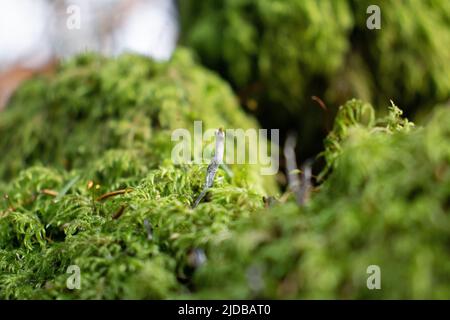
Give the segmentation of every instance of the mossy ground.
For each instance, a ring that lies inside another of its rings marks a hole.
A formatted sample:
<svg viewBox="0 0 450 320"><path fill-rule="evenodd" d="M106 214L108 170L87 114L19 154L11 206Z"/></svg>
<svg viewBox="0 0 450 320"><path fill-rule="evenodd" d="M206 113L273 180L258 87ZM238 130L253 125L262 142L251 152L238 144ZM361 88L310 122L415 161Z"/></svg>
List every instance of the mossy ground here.
<svg viewBox="0 0 450 320"><path fill-rule="evenodd" d="M0 120L2 160L0 168L2 198L0 227L1 259L0 291L3 298L164 298L187 290L185 282L189 282L189 268L185 266L188 253L202 247L216 234L229 229L236 219L263 207L263 194L278 192L274 178L259 176L259 165L230 165L230 171L219 170L213 187L206 197L207 205L201 203L194 211L190 207L203 188L206 165L172 165L171 154L174 144L171 140L172 131L182 127L192 132L194 119L203 121L204 130L211 128L257 128L257 123L241 111L229 87L214 74L195 64L187 50L179 49L170 62L156 63L144 57L126 55L110 60L94 55L83 55L64 63L53 77L32 80L21 88ZM84 290L73 292L65 290L66 268L74 263L82 269ZM118 191L123 193L101 201L101 194ZM144 224L144 219L154 231L150 239ZM154 280L142 282L148 275Z"/></svg>
<svg viewBox="0 0 450 320"><path fill-rule="evenodd" d="M186 50L179 50L170 62L155 63L141 57L127 55L111 60L85 55L65 63L53 78L29 81L17 94L0 119L0 150L4 155L0 167L0 192L6 196L0 204L0 297L5 299L63 299L264 298L450 298L449 217L450 179L450 113L448 107L439 107L426 127L415 127L402 117L399 109L392 105L387 116L378 119L372 106L357 100L350 101L341 107L334 127L325 143L326 170L306 206L298 207L290 197L268 208L262 196L278 194L273 177L260 177L258 167L236 165L231 167L232 175L220 169L207 198L194 210L190 207L203 186L207 165L174 165L170 160L170 131L182 127L191 128L194 120L203 120L208 128L226 127L257 128L256 122L241 112L229 87L215 75L196 65ZM382 290L368 290L366 268L373 264L379 265L382 272ZM79 265L81 273L81 290L69 290L66 285L69 265Z"/></svg>

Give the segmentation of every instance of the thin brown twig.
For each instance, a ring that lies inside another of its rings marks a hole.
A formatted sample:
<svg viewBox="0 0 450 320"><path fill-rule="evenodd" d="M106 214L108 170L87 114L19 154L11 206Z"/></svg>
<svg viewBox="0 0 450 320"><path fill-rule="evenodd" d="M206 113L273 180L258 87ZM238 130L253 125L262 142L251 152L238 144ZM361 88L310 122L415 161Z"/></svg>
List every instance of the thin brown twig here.
<svg viewBox="0 0 450 320"><path fill-rule="evenodd" d="M122 189L114 191L108 192L100 196L95 200L97 201L101 201L106 199L112 197L119 195L128 193L133 191L134 190L128 188L126 189Z"/></svg>
<svg viewBox="0 0 450 320"><path fill-rule="evenodd" d="M324 102L323 101L323 100L316 96L312 96L311 99L317 102L322 109L326 111L328 110Z"/></svg>
<svg viewBox="0 0 450 320"><path fill-rule="evenodd" d="M112 219L118 219L124 212L126 208L126 206L125 205L121 205L117 211L112 215Z"/></svg>
<svg viewBox="0 0 450 320"><path fill-rule="evenodd" d="M47 189L42 189L41 192L41 194L47 195L55 197L58 195L58 192L53 190Z"/></svg>
<svg viewBox="0 0 450 320"><path fill-rule="evenodd" d="M328 109L326 105L323 101L323 100L316 96L312 96L311 99L316 102L317 102L320 107L325 111L325 128L328 133L330 130L330 117Z"/></svg>

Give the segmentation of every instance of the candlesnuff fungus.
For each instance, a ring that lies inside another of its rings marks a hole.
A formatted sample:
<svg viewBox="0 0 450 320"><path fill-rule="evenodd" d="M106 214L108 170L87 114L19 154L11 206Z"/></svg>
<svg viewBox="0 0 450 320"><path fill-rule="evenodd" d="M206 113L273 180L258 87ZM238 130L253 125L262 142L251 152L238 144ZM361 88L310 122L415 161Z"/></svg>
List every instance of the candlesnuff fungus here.
<svg viewBox="0 0 450 320"><path fill-rule="evenodd" d="M312 160L308 160L302 167L301 171L297 167L295 151L296 141L296 137L293 133L287 136L284 149L284 153L286 160L287 171L288 181L288 186L294 195L299 206L304 205L308 199L311 187L311 179L312 173L311 164ZM301 172L301 178L299 179L298 175L299 171Z"/></svg>
<svg viewBox="0 0 450 320"><path fill-rule="evenodd" d="M299 188L300 182L298 175L298 169L296 161L295 151L296 141L296 137L294 134L290 134L287 138L285 144L284 150L284 154L286 161L288 184L289 189L297 196Z"/></svg>
<svg viewBox="0 0 450 320"><path fill-rule="evenodd" d="M312 161L313 160L309 159L302 165L301 174L301 182L299 196L298 202L299 200L300 205L302 205L306 204L309 199L312 187L311 179L312 179Z"/></svg>
<svg viewBox="0 0 450 320"><path fill-rule="evenodd" d="M197 206L204 196L209 188L213 186L214 178L218 169L219 165L223 163L224 147L224 139L225 135L223 129L219 128L215 134L216 141L215 146L215 153L210 163L207 168L205 185L201 193L196 200L192 208L198 207Z"/></svg>

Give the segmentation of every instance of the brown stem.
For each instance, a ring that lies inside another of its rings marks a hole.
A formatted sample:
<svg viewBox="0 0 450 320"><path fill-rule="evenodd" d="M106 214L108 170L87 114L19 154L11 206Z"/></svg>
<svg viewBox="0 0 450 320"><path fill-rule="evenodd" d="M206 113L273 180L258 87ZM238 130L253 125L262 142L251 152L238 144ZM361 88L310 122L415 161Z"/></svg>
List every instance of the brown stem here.
<svg viewBox="0 0 450 320"><path fill-rule="evenodd" d="M327 107L323 101L323 100L316 96L312 96L311 99L316 102L317 102L320 107L324 110L325 114L325 128L327 132L329 132L331 127L330 122L330 115Z"/></svg>
<svg viewBox="0 0 450 320"><path fill-rule="evenodd" d="M125 194L132 191L132 189L121 189L119 190L118 190L106 193L100 196L95 200L97 201L101 201L110 197L116 196L118 195Z"/></svg>
<svg viewBox="0 0 450 320"><path fill-rule="evenodd" d="M112 215L112 219L118 219L124 212L126 208L126 206L125 205L121 205L117 211Z"/></svg>
<svg viewBox="0 0 450 320"><path fill-rule="evenodd" d="M55 197L58 195L58 192L53 190L47 189L42 189L41 192L41 194L47 195Z"/></svg>

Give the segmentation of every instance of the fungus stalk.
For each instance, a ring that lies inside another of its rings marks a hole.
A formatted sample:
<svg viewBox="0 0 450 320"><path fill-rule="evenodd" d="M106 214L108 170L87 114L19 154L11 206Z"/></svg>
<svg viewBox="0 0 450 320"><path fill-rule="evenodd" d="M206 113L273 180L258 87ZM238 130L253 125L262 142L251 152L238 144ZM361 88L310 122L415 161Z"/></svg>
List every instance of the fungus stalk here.
<svg viewBox="0 0 450 320"><path fill-rule="evenodd" d="M312 176L311 161L307 161L302 167L302 170L300 171L297 166L295 152L296 140L295 136L291 133L286 140L285 144L284 153L286 160L286 164L288 175L288 184L289 188L294 194L298 205L301 206L305 205L308 200L311 188L311 178ZM298 173L301 172L301 177L299 180Z"/></svg>
<svg viewBox="0 0 450 320"><path fill-rule="evenodd" d="M193 206L194 209L199 203L205 195L209 188L213 187L214 178L218 169L219 165L223 163L224 147L224 138L225 134L222 128L219 128L215 134L216 141L215 146L215 154L207 168L206 179L204 187L201 193L196 200Z"/></svg>

